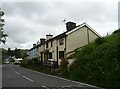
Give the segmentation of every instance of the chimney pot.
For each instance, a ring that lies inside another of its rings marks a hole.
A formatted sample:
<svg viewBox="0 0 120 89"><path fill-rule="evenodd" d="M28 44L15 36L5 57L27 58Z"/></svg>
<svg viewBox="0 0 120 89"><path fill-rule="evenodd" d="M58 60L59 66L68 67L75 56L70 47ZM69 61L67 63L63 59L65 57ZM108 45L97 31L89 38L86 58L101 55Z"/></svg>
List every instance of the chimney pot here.
<svg viewBox="0 0 120 89"><path fill-rule="evenodd" d="M33 47L37 46L35 45L37 44L33 44Z"/></svg>
<svg viewBox="0 0 120 89"><path fill-rule="evenodd" d="M40 38L40 43L43 44L44 43L46 39L44 38Z"/></svg>

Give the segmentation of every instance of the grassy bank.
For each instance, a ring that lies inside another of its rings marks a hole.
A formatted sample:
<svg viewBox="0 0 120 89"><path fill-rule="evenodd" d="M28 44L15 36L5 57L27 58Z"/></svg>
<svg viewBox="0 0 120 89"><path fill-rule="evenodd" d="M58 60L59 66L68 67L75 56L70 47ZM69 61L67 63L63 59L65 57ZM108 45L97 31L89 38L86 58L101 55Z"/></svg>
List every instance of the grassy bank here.
<svg viewBox="0 0 120 89"><path fill-rule="evenodd" d="M91 84L106 88L111 89L116 88L114 89L119 89L120 87L120 34L119 32L114 34L113 34L109 36L103 38L99 38L94 41L96 42L91 43L80 50L75 52L74 56L76 59L72 65L70 67L68 71L69 80L70 79L80 81Z"/></svg>

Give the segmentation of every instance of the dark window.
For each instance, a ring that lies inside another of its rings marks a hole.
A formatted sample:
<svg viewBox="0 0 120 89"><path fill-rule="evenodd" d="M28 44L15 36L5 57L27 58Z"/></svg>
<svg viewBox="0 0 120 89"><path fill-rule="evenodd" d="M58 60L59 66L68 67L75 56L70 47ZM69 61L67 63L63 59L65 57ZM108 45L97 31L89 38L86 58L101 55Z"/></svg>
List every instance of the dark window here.
<svg viewBox="0 0 120 89"><path fill-rule="evenodd" d="M64 51L59 51L59 59L65 58L64 57Z"/></svg>
<svg viewBox="0 0 120 89"><path fill-rule="evenodd" d="M62 45L64 44L64 39L62 38L60 39L59 40L59 44Z"/></svg>
<svg viewBox="0 0 120 89"><path fill-rule="evenodd" d="M51 41L51 47L53 47L53 41Z"/></svg>
<svg viewBox="0 0 120 89"><path fill-rule="evenodd" d="M48 43L46 43L46 48L48 48Z"/></svg>
<svg viewBox="0 0 120 89"><path fill-rule="evenodd" d="M52 59L52 52L50 52L49 55L49 59Z"/></svg>

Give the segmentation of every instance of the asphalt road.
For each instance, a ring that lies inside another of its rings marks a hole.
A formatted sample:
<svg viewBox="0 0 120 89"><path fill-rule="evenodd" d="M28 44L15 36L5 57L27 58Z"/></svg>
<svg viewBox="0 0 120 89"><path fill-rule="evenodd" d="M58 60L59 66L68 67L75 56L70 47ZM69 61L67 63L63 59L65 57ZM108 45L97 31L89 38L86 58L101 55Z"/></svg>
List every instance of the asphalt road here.
<svg viewBox="0 0 120 89"><path fill-rule="evenodd" d="M30 87L34 87L32 88L38 87L42 87L44 89L100 89L100 88L85 84L73 81L72 81L58 77L45 74L38 72L23 68L17 65L7 64L5 65L3 65L2 70L2 87L27 87L25 88ZM79 88L74 88L77 87ZM50 88L51 87L53 88Z"/></svg>

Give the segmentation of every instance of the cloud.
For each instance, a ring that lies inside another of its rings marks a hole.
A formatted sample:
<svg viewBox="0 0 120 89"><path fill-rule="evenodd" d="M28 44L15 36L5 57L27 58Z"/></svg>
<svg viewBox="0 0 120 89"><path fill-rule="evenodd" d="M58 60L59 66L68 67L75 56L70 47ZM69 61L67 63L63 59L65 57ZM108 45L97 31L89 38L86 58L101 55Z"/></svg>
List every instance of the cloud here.
<svg viewBox="0 0 120 89"><path fill-rule="evenodd" d="M7 45L12 48L13 48L16 46L20 47L21 48L31 48L33 43L36 43L39 39L44 37L45 39L45 35L49 33L53 34L54 36L61 33L66 30L66 26L62 22L63 19L66 19L68 21L74 21L78 24L80 24L84 22L86 22L92 27L99 33L104 36L105 34L106 36L107 32L110 32L116 29L117 27L117 13L118 15L117 8L117 3L109 2L110 3L100 2L3 2L3 9L5 13L5 22L6 20L5 26L5 30L8 35L9 35Z"/></svg>

